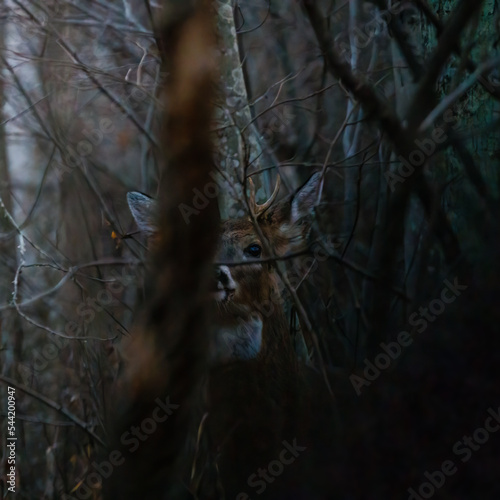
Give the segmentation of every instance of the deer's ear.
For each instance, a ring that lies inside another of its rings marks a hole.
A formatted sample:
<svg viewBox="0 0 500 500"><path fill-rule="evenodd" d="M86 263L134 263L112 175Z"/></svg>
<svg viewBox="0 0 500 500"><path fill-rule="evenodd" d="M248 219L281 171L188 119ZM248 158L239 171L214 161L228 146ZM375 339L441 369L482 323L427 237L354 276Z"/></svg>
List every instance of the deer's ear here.
<svg viewBox="0 0 500 500"><path fill-rule="evenodd" d="M290 224L295 224L303 218L312 214L312 210L318 204L318 192L321 179L321 173L319 172L313 174L303 187L298 190L291 201Z"/></svg>
<svg viewBox="0 0 500 500"><path fill-rule="evenodd" d="M138 192L127 192L127 200L129 208L140 230L152 235L157 232L156 215L156 201L153 199L145 195Z"/></svg>

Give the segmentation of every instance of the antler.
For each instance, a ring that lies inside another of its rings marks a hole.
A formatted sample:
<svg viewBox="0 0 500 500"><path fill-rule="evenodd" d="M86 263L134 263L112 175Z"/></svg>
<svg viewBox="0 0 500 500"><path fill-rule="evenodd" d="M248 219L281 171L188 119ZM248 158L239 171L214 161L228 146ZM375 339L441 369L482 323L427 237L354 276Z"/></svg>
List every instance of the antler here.
<svg viewBox="0 0 500 500"><path fill-rule="evenodd" d="M271 196L264 204L260 205L256 203L255 196L255 186L251 178L248 179L250 192L249 201L249 207L251 211L256 218L263 214L274 202L278 194L280 187L281 180L278 174L275 188Z"/></svg>

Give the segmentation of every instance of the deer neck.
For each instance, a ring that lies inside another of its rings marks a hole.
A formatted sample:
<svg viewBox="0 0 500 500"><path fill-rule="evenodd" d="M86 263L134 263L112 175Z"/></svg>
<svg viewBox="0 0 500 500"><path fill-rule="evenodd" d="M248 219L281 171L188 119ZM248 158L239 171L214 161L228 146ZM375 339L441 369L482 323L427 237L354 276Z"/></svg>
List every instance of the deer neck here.
<svg viewBox="0 0 500 500"><path fill-rule="evenodd" d="M258 355L259 359L266 362L277 363L288 362L294 359L293 347L289 333L289 330L284 311L282 307L275 306L271 314L264 317L262 321L262 341L261 348Z"/></svg>
<svg viewBox="0 0 500 500"><path fill-rule="evenodd" d="M257 357L262 362L276 364L285 363L295 358L284 307L283 297L275 274L264 274L262 280L258 297L253 302L253 315L258 315L262 322L261 341L260 349Z"/></svg>
<svg viewBox="0 0 500 500"><path fill-rule="evenodd" d="M295 358L293 351L293 345L289 333L289 328L284 308L282 296L278 291L277 283L273 282L271 286L266 291L267 293L254 302L256 309L253 314L258 314L262 321L261 346L258 357L262 361L273 363L285 362Z"/></svg>

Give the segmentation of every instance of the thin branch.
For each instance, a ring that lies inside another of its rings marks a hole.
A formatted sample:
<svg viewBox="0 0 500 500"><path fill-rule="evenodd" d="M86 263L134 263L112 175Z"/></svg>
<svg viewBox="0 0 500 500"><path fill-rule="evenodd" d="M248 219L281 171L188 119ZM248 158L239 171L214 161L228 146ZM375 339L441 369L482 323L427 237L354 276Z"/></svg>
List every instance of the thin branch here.
<svg viewBox="0 0 500 500"><path fill-rule="evenodd" d="M0 312L9 309L24 307L33 303L56 292L67 282L81 270L90 267L117 265L136 265L141 262L137 260L125 259L101 259L101 260L89 262L66 269L62 268L55 268L60 271L66 273L64 277L54 286L20 303L14 302L11 304L4 304L0 306ZM18 282L17 277L20 275L23 268L33 267L33 265L22 264L18 268L16 274L14 293L14 297L17 296L17 288Z"/></svg>
<svg viewBox="0 0 500 500"><path fill-rule="evenodd" d="M475 71L452 92L441 100L440 102L421 123L418 132L423 133L428 128L448 109L477 82L481 82L481 78L484 74L500 65L500 57L496 57L478 66Z"/></svg>
<svg viewBox="0 0 500 500"><path fill-rule="evenodd" d="M82 420L58 403L50 399L36 391L19 383L15 380L0 374L0 381L21 391L36 399L65 416L92 437L97 442L105 448L106 444L92 429L93 425Z"/></svg>

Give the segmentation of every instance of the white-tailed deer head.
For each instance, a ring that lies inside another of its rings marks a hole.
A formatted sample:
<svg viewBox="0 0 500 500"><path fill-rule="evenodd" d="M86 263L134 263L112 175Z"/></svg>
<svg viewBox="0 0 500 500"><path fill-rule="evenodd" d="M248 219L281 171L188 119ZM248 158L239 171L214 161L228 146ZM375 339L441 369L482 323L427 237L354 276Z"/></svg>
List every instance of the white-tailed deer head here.
<svg viewBox="0 0 500 500"><path fill-rule="evenodd" d="M306 242L310 226L310 215L317 201L320 174L316 172L300 190L279 202L274 203L279 191L279 178L272 197L262 205L256 203L253 182L249 182L250 187L249 206L252 216L227 221L222 224L219 248L215 267L213 295L217 306L217 338L216 342L217 360L244 359L268 355L278 346L276 341L284 335L287 328L282 303L277 296L280 284L274 270L273 259L301 249ZM154 200L138 192L129 192L127 196L128 204L139 229L154 237L156 232L156 206Z"/></svg>

